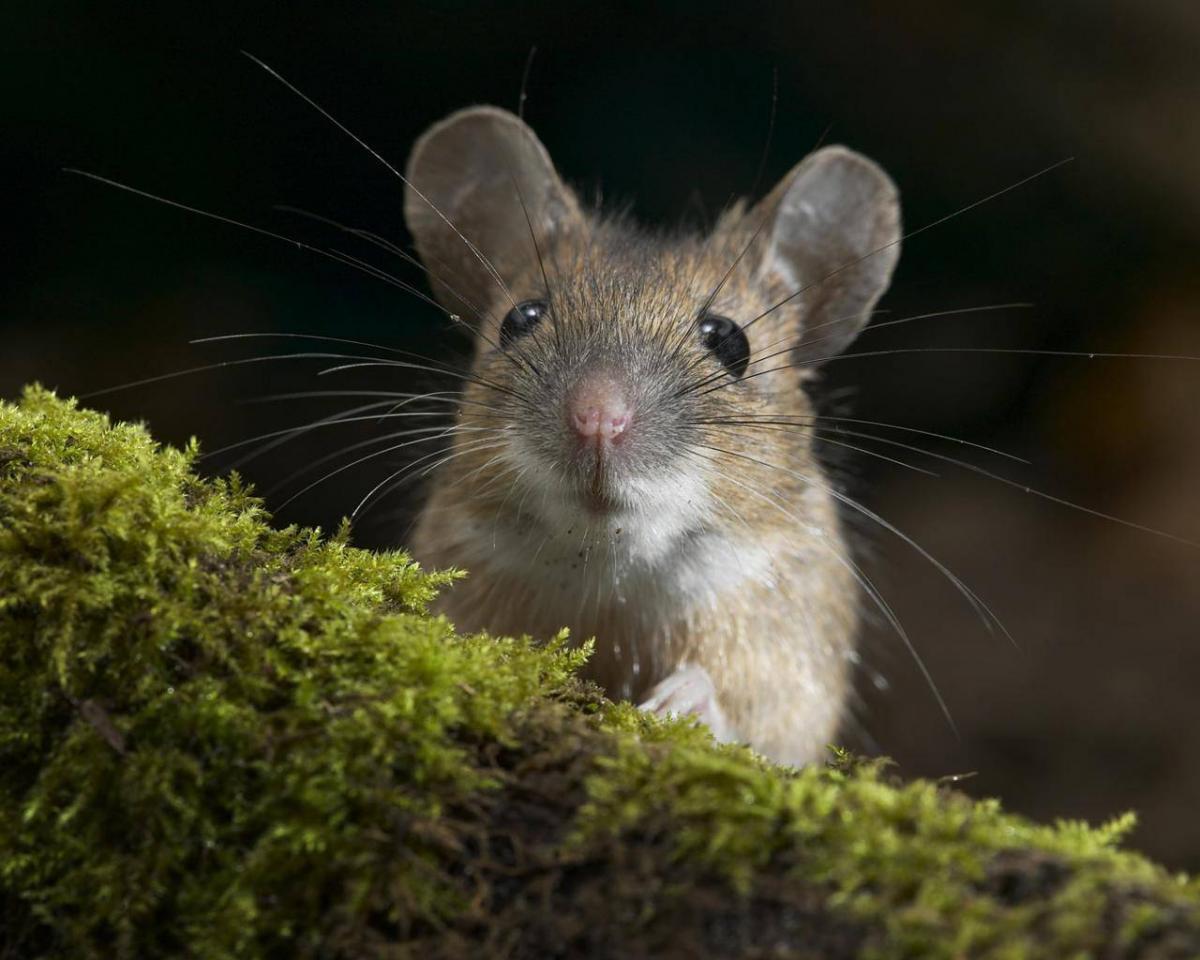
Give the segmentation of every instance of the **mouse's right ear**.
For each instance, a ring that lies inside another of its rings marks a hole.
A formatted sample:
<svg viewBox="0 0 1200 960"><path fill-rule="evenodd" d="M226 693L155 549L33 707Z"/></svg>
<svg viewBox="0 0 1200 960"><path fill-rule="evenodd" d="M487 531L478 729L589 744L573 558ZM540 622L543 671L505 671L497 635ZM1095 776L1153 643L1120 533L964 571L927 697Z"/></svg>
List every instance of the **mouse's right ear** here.
<svg viewBox="0 0 1200 960"><path fill-rule="evenodd" d="M522 267L537 261L555 233L578 224L581 216L577 199L557 174L548 153L531 129L515 115L497 107L481 106L460 110L430 128L417 141L408 160L404 206L406 221L441 304L468 318L508 304L507 284Z"/></svg>

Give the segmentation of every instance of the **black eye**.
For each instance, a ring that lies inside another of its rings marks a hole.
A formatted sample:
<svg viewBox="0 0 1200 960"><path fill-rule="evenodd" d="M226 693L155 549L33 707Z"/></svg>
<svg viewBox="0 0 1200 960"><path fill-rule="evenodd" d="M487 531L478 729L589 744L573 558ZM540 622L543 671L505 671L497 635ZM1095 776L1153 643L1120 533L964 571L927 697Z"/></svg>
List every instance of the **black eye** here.
<svg viewBox="0 0 1200 960"><path fill-rule="evenodd" d="M718 358L732 376L739 378L745 373L750 357L750 347L747 337L740 326L728 318L712 314L706 314L698 325L702 344Z"/></svg>
<svg viewBox="0 0 1200 960"><path fill-rule="evenodd" d="M515 340L532 331L543 318L548 310L548 305L545 301L537 300L532 300L519 303L505 316L500 329L500 346L507 346Z"/></svg>

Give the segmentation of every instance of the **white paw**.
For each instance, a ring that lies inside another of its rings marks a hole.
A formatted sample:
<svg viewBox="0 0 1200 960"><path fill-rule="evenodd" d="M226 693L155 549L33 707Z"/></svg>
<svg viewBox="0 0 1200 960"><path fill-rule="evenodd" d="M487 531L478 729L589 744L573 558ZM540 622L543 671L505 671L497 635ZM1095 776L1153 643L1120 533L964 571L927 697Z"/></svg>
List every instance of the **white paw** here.
<svg viewBox="0 0 1200 960"><path fill-rule="evenodd" d="M707 671L697 665L683 665L655 686L639 706L642 709L660 716L693 716L709 727L715 738L722 742L736 742L739 738L718 704L715 687Z"/></svg>

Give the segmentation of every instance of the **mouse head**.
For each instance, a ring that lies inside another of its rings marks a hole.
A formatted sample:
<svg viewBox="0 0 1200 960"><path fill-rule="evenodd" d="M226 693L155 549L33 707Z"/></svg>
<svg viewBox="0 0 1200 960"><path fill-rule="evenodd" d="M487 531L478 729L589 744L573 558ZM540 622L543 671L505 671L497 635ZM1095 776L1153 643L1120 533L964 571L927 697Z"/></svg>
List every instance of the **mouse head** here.
<svg viewBox="0 0 1200 960"><path fill-rule="evenodd" d="M519 118L495 107L475 107L455 113L423 134L408 160L405 216L440 303L477 330L475 358L461 409L453 470L467 487L462 498L482 504L501 499L547 527L585 517L590 525L629 526L633 515L654 522L658 547L714 521L726 505L743 516L763 490L800 488L817 470L811 451L813 413L800 383L855 339L887 285L899 253L899 211L896 187L875 163L843 147L824 147L801 162L756 206L735 205L707 236L650 234L624 221L589 212L559 177L543 144ZM759 503L751 512L768 516L771 510Z"/></svg>

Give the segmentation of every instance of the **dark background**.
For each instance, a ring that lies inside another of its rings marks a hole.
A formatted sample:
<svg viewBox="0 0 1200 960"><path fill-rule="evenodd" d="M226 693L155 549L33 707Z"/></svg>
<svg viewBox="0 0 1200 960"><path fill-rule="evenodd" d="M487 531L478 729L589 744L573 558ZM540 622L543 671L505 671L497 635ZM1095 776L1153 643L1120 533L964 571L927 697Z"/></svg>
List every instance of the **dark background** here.
<svg viewBox="0 0 1200 960"><path fill-rule="evenodd" d="M60 173L72 165L313 242L367 254L346 237L272 208L288 202L404 241L399 183L237 51L245 47L278 68L399 166L420 130L454 108L480 101L515 107L528 51L536 43L526 113L568 178L657 224L704 218L755 185L778 71L778 118L760 193L825 136L875 156L901 185L909 229L934 221L1069 156L1074 161L907 242L885 318L1022 300L1034 307L923 320L865 334L860 348L963 347L1200 355L1197 260L1200 231L1200 8L1192 0L908 3L551 5L370 3L321 6L8 4L4 15L0 312L0 394L9 398L34 379L79 395L174 369L304 347L284 340L189 346L188 339L232 332L287 331L354 337L451 357L463 344L419 301L319 257ZM962 732L956 740L899 641L876 629L864 649L864 742L895 757L907 775L978 774L963 787L1039 817L1107 818L1133 807L1143 820L1132 842L1174 866L1200 868L1200 643L1200 551L1023 493L1022 486L1200 541L1200 362L941 352L889 355L830 364L831 389L853 391L855 415L963 437L1029 458L1030 467L921 436L919 444L1013 478L1016 488L893 448L875 448L937 470L936 479L859 456L852 489L980 592L1018 643L988 633L947 580L896 538L874 533L868 567L916 640ZM149 423L160 438L179 444L195 433L211 448L327 414L355 401L248 402L283 390L411 385L367 374L315 379L316 362L284 361L221 369L93 398L91 404ZM281 510L282 519L331 525L379 478L379 464L345 473ZM371 435L372 425L338 429L246 465L248 476L266 489L320 455ZM401 522L384 509L359 527L359 543L394 544ZM375 261L412 281L416 272L379 254Z"/></svg>

